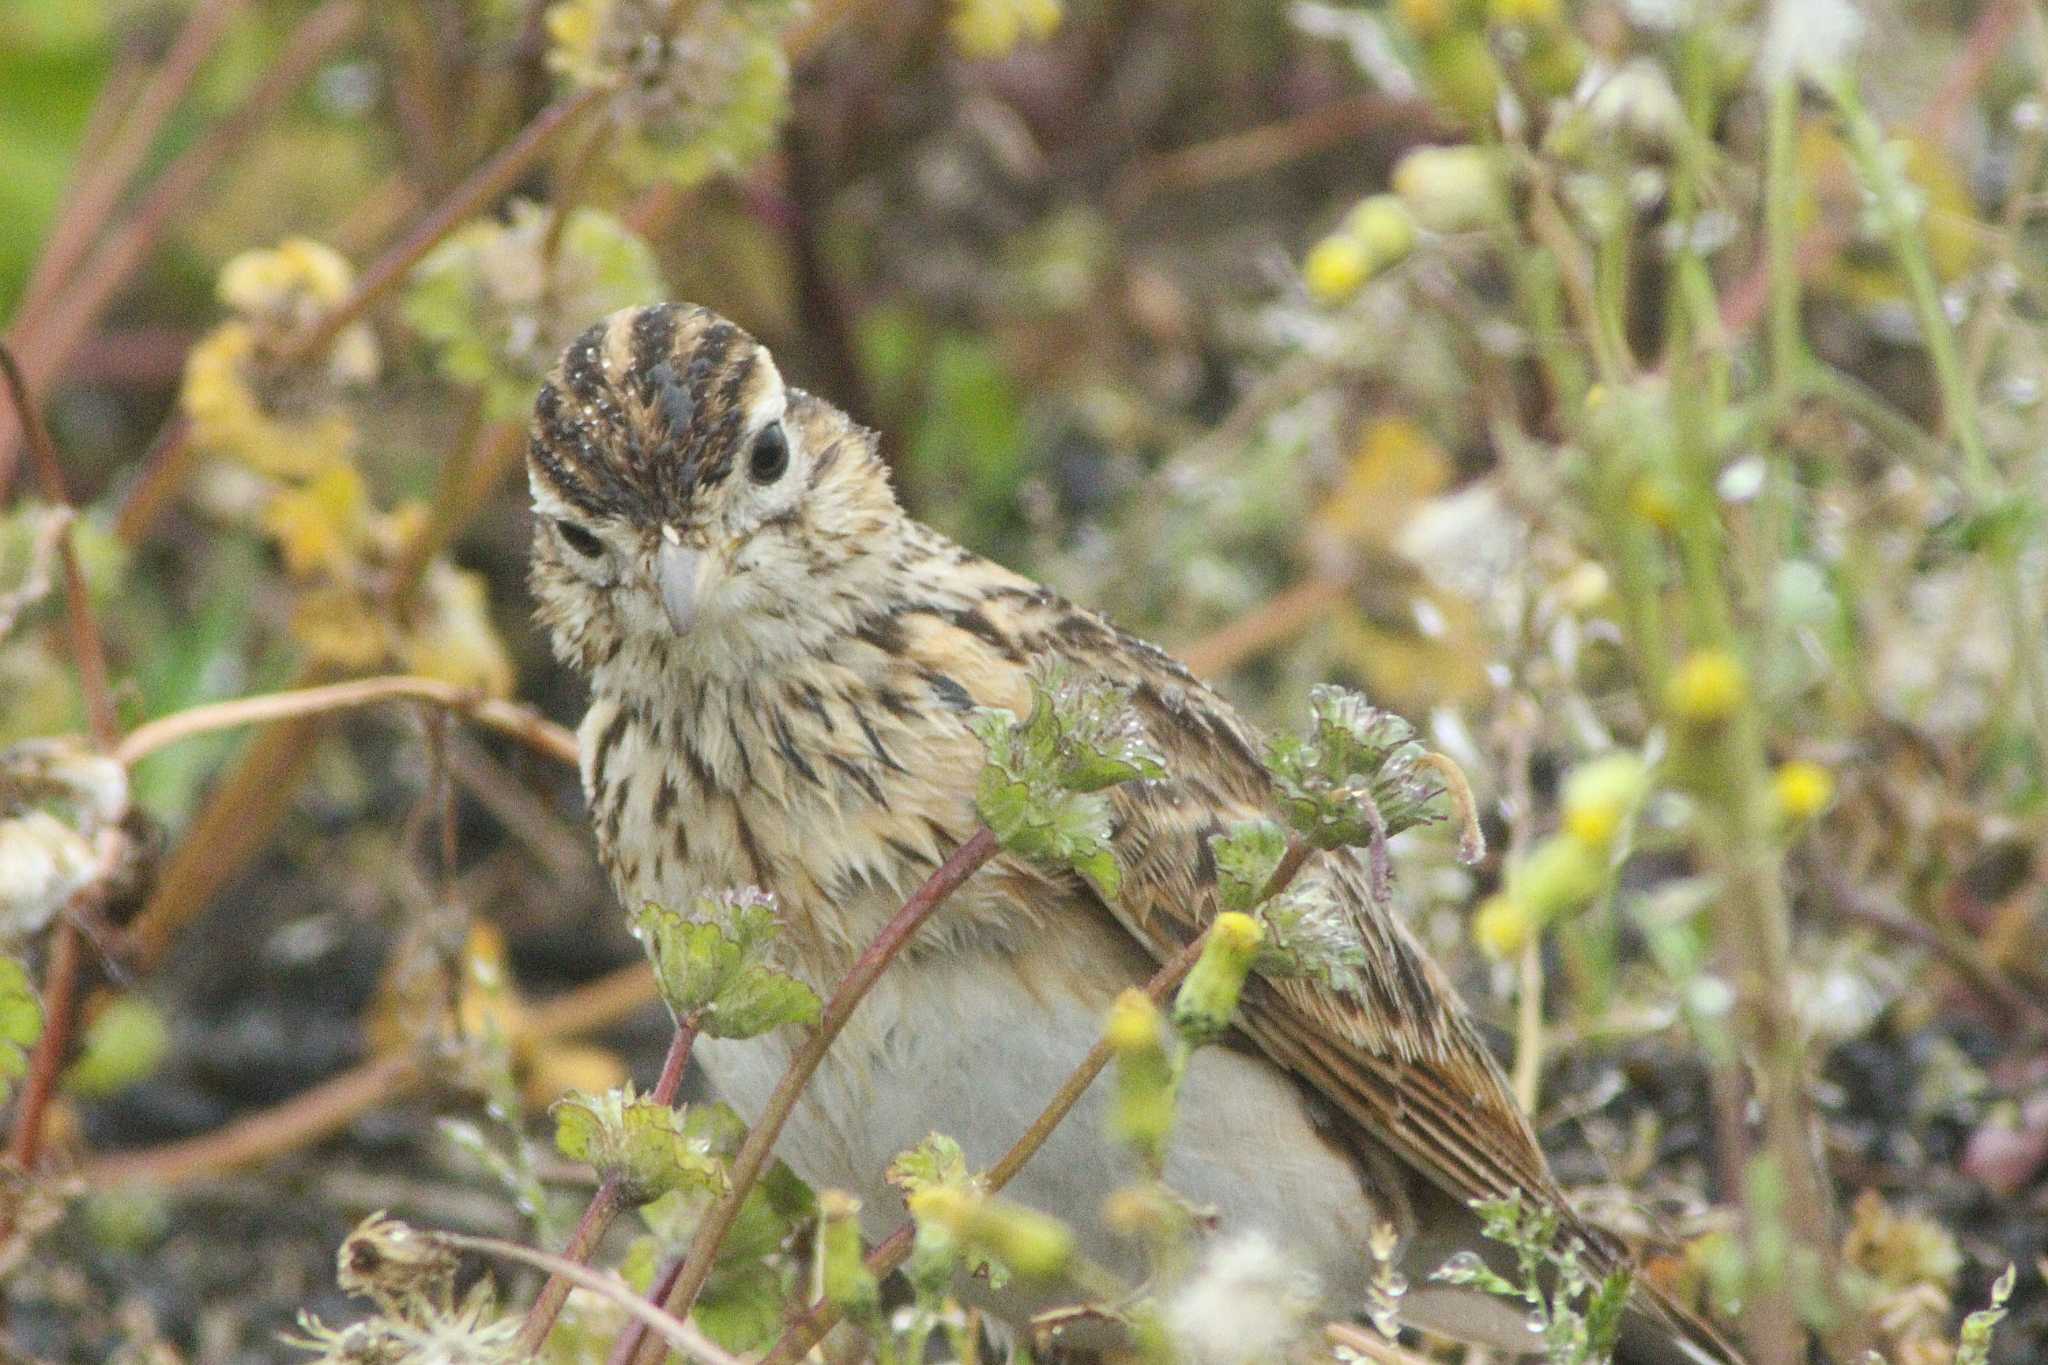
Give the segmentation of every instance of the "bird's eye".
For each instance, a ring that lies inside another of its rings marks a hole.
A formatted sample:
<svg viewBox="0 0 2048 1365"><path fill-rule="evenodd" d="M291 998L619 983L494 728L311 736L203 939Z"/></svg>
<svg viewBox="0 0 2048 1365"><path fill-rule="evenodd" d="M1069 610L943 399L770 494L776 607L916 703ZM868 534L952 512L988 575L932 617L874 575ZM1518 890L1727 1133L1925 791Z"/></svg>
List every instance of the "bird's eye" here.
<svg viewBox="0 0 2048 1365"><path fill-rule="evenodd" d="M778 422L769 425L756 437L750 454L749 475L756 484L769 484L780 478L787 468L789 460L788 444L782 424Z"/></svg>
<svg viewBox="0 0 2048 1365"><path fill-rule="evenodd" d="M566 520L556 520L555 525L556 529L566 544L580 556L593 560L602 557L605 551L604 543L592 532L580 525Z"/></svg>

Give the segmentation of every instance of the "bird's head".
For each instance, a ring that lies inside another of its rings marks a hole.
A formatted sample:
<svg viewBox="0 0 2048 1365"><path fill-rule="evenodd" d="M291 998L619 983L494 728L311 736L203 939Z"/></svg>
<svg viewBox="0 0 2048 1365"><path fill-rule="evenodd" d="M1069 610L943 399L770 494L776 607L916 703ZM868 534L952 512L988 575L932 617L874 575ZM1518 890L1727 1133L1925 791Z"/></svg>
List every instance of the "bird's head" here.
<svg viewBox="0 0 2048 1365"><path fill-rule="evenodd" d="M572 341L537 397L528 455L534 522L531 578L540 614L564 660L589 672L627 649L757 658L797 644L811 617L829 618L832 602L858 591L862 568L900 516L870 434L825 401L786 387L769 352L738 326L701 307L661 304L618 312Z"/></svg>

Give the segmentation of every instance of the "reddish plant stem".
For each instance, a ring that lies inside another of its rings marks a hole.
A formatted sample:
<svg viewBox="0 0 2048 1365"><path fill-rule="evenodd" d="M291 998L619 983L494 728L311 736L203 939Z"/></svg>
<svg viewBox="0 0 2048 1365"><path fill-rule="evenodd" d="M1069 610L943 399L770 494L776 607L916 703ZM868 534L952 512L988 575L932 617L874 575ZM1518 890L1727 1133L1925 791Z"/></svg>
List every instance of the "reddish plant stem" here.
<svg viewBox="0 0 2048 1365"><path fill-rule="evenodd" d="M731 1163L729 1190L707 1213L671 1285L656 1297L673 1316L687 1319L745 1199L765 1169L775 1143L803 1091L865 994L940 904L999 851L996 835L982 825L914 892L851 967L824 1008L820 1022L798 1050Z"/></svg>
<svg viewBox="0 0 2048 1365"><path fill-rule="evenodd" d="M102 876L78 892L54 926L43 988L44 1027L31 1056L9 1154L22 1172L32 1172L40 1152L44 1120L70 1036L81 950L78 916L94 908L105 891ZM62 569L68 629L95 747L107 752L118 739L118 727L108 679L105 645L67 526L59 535L58 552ZM70 511L71 503L57 452L12 352L0 343L0 371L48 501ZM0 1236L11 1227L11 1218L0 1215Z"/></svg>
<svg viewBox="0 0 2048 1365"><path fill-rule="evenodd" d="M282 1102L192 1138L145 1149L101 1156L85 1166L80 1176L90 1189L143 1183L161 1189L247 1167L296 1151L340 1131L363 1113L427 1085L430 1079L416 1054L409 1050L379 1055ZM524 1050L603 1029L651 1005L657 994L645 962L636 962L567 993L536 1003L524 1012L513 1041Z"/></svg>
<svg viewBox="0 0 2048 1365"><path fill-rule="evenodd" d="M98 226L104 224L167 120L236 14L247 6L248 0L205 0L192 13L118 125L106 148L83 147L83 172L33 270L16 317L33 319L63 284L86 251ZM111 82L100 97L110 101L119 94Z"/></svg>
<svg viewBox="0 0 2048 1365"><path fill-rule="evenodd" d="M172 163L125 222L106 238L72 277L71 287L56 296L57 307L18 337L22 364L31 395L39 395L94 326L119 289L125 284L178 214L203 188L219 165L281 106L358 28L364 13L363 0L330 0L305 18L286 41L282 54L242 105ZM0 497L11 483L16 431L0 416Z"/></svg>
<svg viewBox="0 0 2048 1365"><path fill-rule="evenodd" d="M90 729L97 748L110 751L118 739L118 725L109 685L104 640L93 613L85 580L67 527L57 544L63 575L68 627L74 659L86 703ZM60 462L47 429L33 401L29 385L11 349L0 342L0 367L14 412L27 441L46 500L58 508L73 509Z"/></svg>
<svg viewBox="0 0 2048 1365"><path fill-rule="evenodd" d="M44 1027L30 1059L19 1113L9 1149L10 1160L23 1172L32 1172L40 1155L44 1121L68 1044L81 954L81 937L72 906L57 918L52 934L42 996ZM0 1214L0 1235L11 1230L12 1218Z"/></svg>
<svg viewBox="0 0 2048 1365"><path fill-rule="evenodd" d="M458 186L404 238L386 251L365 271L352 294L289 344L279 358L280 365L298 364L323 352L341 331L398 284L427 253L459 225L510 189L531 167L560 133L599 103L607 92L591 87L544 107L505 147Z"/></svg>
<svg viewBox="0 0 2048 1365"><path fill-rule="evenodd" d="M627 1324L607 1357L607 1365L632 1365L647 1346L649 1331L643 1323L636 1321ZM650 1288L648 1299L650 1303L666 1303L672 1295L686 1261L686 1256L675 1256L663 1263L659 1269Z"/></svg>
<svg viewBox="0 0 2048 1365"><path fill-rule="evenodd" d="M602 1180L563 1250L563 1259L579 1265L586 1263L621 1208L621 1180L613 1175ZM517 1342L518 1351L538 1355L573 1287L568 1278L560 1273L551 1274L524 1318ZM673 1105L697 1035L700 1015L693 1013L678 1022L658 1080L649 1098L661 1105Z"/></svg>
<svg viewBox="0 0 2048 1365"><path fill-rule="evenodd" d="M128 546L142 542L191 470L194 451L190 421L180 410L166 419L143 456L140 473L121 503L115 518L115 535Z"/></svg>

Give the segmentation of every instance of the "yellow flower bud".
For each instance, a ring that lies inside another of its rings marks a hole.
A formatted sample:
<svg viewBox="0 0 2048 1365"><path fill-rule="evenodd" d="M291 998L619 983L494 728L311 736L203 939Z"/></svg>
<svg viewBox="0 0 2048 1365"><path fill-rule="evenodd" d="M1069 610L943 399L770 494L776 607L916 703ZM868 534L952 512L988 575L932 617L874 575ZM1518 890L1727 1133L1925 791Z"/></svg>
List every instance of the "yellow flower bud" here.
<svg viewBox="0 0 2048 1365"><path fill-rule="evenodd" d="M1562 826L1566 835L1592 852L1604 854L1629 811L1641 800L1647 788L1647 774L1641 759L1633 753L1621 752L1604 756L1575 768L1564 784Z"/></svg>
<svg viewBox="0 0 2048 1365"><path fill-rule="evenodd" d="M1046 1280L1059 1276L1071 1263L1075 1253L1075 1237L1067 1225L1048 1215L1016 1205L991 1200L983 1202L970 1220L967 1233L968 1240L1000 1259L1013 1272L1028 1279Z"/></svg>
<svg viewBox="0 0 2048 1365"><path fill-rule="evenodd" d="M1502 220L1506 208L1498 157L1491 151L1473 145L1421 148L1411 151L1396 165L1391 178L1392 187L1418 223L1437 233L1456 233L1483 227Z"/></svg>
<svg viewBox="0 0 2048 1365"><path fill-rule="evenodd" d="M1116 1054L1115 1091L1109 1126L1115 1137L1131 1147L1156 1171L1163 1163L1166 1146L1175 1119L1177 1074L1166 1048L1167 1034L1158 1008L1141 990L1127 989L1113 1005L1105 1035ZM1204 961L1217 940L1213 936L1205 945ZM1228 1026L1229 1007L1225 1008L1223 1026Z"/></svg>
<svg viewBox="0 0 2048 1365"><path fill-rule="evenodd" d="M1105 1035L1113 1050L1121 1056L1161 1046L1164 1038L1162 1022L1157 1006L1140 989L1128 988L1112 1004Z"/></svg>
<svg viewBox="0 0 2048 1365"><path fill-rule="evenodd" d="M1372 273L1372 263L1366 246L1351 234L1340 232L1323 238L1310 251L1302 266L1304 284L1312 298L1323 304L1336 304L1348 299L1364 285Z"/></svg>
<svg viewBox="0 0 2048 1365"><path fill-rule="evenodd" d="M1403 260L1413 249L1416 233L1414 220L1404 203L1393 194L1369 196L1353 207L1344 219L1342 230L1355 239L1365 248L1370 270L1377 273Z"/></svg>
<svg viewBox="0 0 2048 1365"><path fill-rule="evenodd" d="M1177 1029L1193 1044L1199 1045L1221 1036L1229 1027L1244 982L1266 934L1260 922L1243 913L1226 912L1218 916L1204 944L1203 951L1176 995L1173 1018Z"/></svg>
<svg viewBox="0 0 2048 1365"><path fill-rule="evenodd" d="M1496 960L1505 960L1521 952L1534 930L1534 926L1525 909L1507 894L1495 894L1481 904L1472 922L1472 937L1481 949Z"/></svg>
<svg viewBox="0 0 2048 1365"><path fill-rule="evenodd" d="M1023 1207L972 1195L956 1187L934 1186L916 1191L907 1198L908 1209L920 1224L930 1223L975 1249L996 1257L1015 1273L1031 1278L1043 1279L1058 1276L1073 1259L1074 1234L1056 1219Z"/></svg>
<svg viewBox="0 0 2048 1365"><path fill-rule="evenodd" d="M1791 823L1804 822L1821 813L1832 802L1835 786L1832 774L1826 767L1810 761L1794 760L1781 765L1772 776L1772 791L1774 803L1781 817Z"/></svg>
<svg viewBox="0 0 2048 1365"><path fill-rule="evenodd" d="M1712 724L1726 720L1743 702L1747 694L1747 680L1743 665L1732 653L1721 649L1696 650L1682 661L1668 680L1665 690L1665 701L1669 710L1680 719L1695 724Z"/></svg>
<svg viewBox="0 0 2048 1365"><path fill-rule="evenodd" d="M1575 838L1555 837L1541 841L1521 865L1510 872L1510 892L1535 924L1540 927L1591 902L1604 884L1606 868L1604 859Z"/></svg>
<svg viewBox="0 0 2048 1365"><path fill-rule="evenodd" d="M1447 32L1456 22L1460 6L1456 0L1395 0L1394 12L1403 24L1418 37L1427 40Z"/></svg>
<svg viewBox="0 0 2048 1365"><path fill-rule="evenodd" d="M817 1194L820 1217L819 1246L822 1287L825 1300L846 1311L858 1314L874 1311L879 1299L877 1279L864 1264L858 1216L862 1201L840 1190L826 1189Z"/></svg>

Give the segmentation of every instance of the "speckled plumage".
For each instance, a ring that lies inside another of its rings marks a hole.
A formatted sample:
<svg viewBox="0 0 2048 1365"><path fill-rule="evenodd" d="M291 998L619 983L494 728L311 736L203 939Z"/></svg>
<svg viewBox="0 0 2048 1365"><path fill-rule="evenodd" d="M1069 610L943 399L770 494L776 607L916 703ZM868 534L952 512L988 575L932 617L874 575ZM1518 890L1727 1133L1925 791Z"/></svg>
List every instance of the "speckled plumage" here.
<svg viewBox="0 0 2048 1365"><path fill-rule="evenodd" d="M753 883L776 893L796 967L827 989L899 903L977 824L971 796L982 751L963 721L972 705L1028 709L1031 661L1052 654L1079 671L1126 685L1172 776L1114 789L1122 894L1106 905L1081 880L1003 857L950 901L855 1018L786 1134L782 1152L811 1181L851 1186L865 1197L871 1236L900 1220L900 1206L878 1179L889 1155L934 1128L954 1133L981 1163L1000 1153L1051 1089L1005 1094L1072 1067L1113 995L1190 940L1217 909L1209 835L1274 807L1256 737L1224 701L1166 654L906 517L897 507L869 435L824 401L784 387L769 355L733 324L700 309L666 306L619 314L575 341L538 400L529 467L537 515L532 585L559 654L590 677L594 699L581 730L585 785L602 860L629 903ZM1333 1312L1356 1312L1364 1303L1364 1226L1384 1218L1402 1231L1412 1321L1513 1349L1531 1344L1517 1314L1426 1280L1451 1250L1481 1247L1465 1201L1517 1192L1565 1206L1542 1154L1482 1038L1440 971L1374 893L1358 857L1317 855L1300 874L1348 911L1367 958L1355 993L1305 979L1253 979L1243 998L1240 1039L1198 1057L1168 1178L1279 1236L1298 1239ZM1100 1184L1120 1178L1084 1107L1013 1189L1080 1224L1095 1223ZM1644 1361L1733 1359L1712 1335L1646 1297L1626 1358ZM708 1047L704 1065L745 1112L779 1072L786 1040ZM776 452L756 447L778 425L788 447L786 470L757 479ZM1573 1224L1602 1263L1624 1254L1609 1237Z"/></svg>

